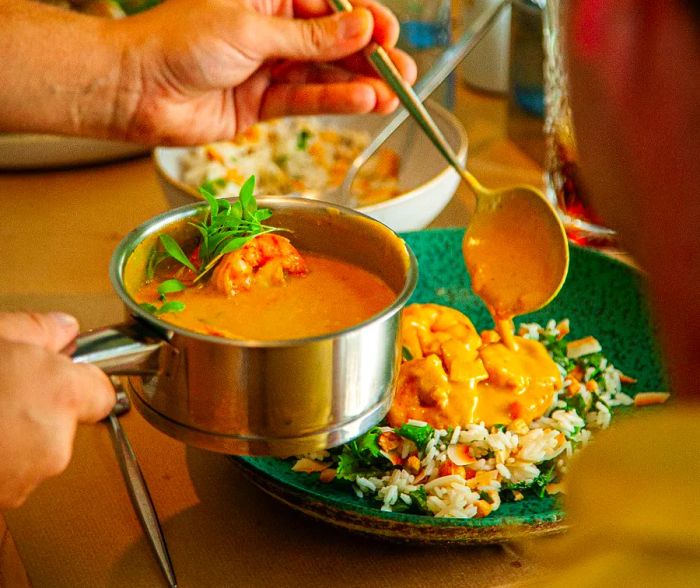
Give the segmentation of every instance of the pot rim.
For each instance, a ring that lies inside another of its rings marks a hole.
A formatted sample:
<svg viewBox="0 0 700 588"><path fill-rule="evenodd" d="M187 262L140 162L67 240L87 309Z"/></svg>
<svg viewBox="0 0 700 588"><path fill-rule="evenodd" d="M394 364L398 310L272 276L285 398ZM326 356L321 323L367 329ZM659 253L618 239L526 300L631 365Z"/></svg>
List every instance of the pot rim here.
<svg viewBox="0 0 700 588"><path fill-rule="evenodd" d="M109 275L113 288L134 318L145 322L163 332L166 339L170 340L176 335L222 345L251 348L275 348L294 347L326 341L357 332L373 324L379 323L391 317L403 308L417 285L418 268L417 259L407 243L386 225L359 211L339 205L306 198L287 196L266 196L257 198L259 206L274 209L276 204L292 204L310 209L326 208L347 216L360 217L380 227L402 243L406 251L408 261L405 281L402 289L391 304L376 314L361 322L344 329L310 337L278 340L235 339L203 334L185 329L156 317L139 306L125 289L123 278L123 271L127 261L134 250L145 238L174 223L194 215L198 211L208 208L207 202L197 202L166 211L146 221L128 233L117 246L110 260ZM225 200L235 201L236 197Z"/></svg>

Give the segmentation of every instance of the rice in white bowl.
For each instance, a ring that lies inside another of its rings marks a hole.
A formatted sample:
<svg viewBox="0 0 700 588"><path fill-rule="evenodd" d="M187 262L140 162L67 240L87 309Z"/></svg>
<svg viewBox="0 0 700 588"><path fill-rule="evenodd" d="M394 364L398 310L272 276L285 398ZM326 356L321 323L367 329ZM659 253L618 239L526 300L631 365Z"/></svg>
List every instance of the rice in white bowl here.
<svg viewBox="0 0 700 588"><path fill-rule="evenodd" d="M322 126L316 119L286 118L257 124L232 141L214 143L189 149L181 159L182 180L196 188L203 187L217 196L236 196L246 178L252 175L256 176L256 194L275 195L297 193L317 195L341 184L351 163L370 141L370 135L365 132ZM352 189L361 205L367 205L387 199L400 193L398 182L399 156L389 148L383 148L360 170Z"/></svg>

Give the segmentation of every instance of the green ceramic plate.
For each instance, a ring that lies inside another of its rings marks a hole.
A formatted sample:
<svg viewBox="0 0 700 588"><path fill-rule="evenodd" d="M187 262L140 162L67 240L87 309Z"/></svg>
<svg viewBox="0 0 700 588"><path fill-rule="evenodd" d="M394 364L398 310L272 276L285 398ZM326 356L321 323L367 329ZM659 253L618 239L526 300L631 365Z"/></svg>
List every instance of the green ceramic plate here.
<svg viewBox="0 0 700 588"><path fill-rule="evenodd" d="M487 543L501 542L528 535L553 533L565 528L563 509L555 498L533 499L501 504L500 509L483 519L439 519L419 515L384 512L370 502L356 497L342 482L320 483L316 476L291 471L292 462L269 458L234 458L236 462L251 480L274 497L307 514L353 531L399 540L429 543L446 542ZM628 391L664 389L664 376L647 311L641 275L628 266L596 252L572 246L570 269L566 283L557 298L544 309L522 317L516 322L536 321L543 324L550 318L571 320L572 337L594 335L601 342L605 355L622 371L637 378L639 382ZM471 292L461 252L463 229L445 229L408 233L403 236L419 260L419 281L411 302L431 302L451 306L467 314L479 330L493 326L483 302Z"/></svg>

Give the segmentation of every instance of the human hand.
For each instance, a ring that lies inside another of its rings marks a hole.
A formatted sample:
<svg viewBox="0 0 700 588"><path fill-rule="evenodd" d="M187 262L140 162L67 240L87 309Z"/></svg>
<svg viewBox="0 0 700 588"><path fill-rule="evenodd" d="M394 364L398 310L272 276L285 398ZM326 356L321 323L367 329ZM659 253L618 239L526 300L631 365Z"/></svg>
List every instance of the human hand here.
<svg viewBox="0 0 700 588"><path fill-rule="evenodd" d="M399 34L398 22L388 10L372 0L356 0L354 12L332 15L326 0L209 0L204 4L190 0L169 0L163 4L137 16L110 24L118 34L124 49L115 121L125 138L149 144L195 144L230 138L260 120L286 115L326 113L387 113L397 108L398 100L388 86L376 76L361 50L373 40L384 46L404 78L412 84L416 77L415 62L403 52L394 48Z"/></svg>
<svg viewBox="0 0 700 588"><path fill-rule="evenodd" d="M106 375L96 367L86 364L75 364L66 356L59 353L78 334L78 324L71 316L60 314L0 313L0 445L0 508L13 508L22 504L30 493L44 480L63 471L69 463L77 424L97 421L107 416L115 401L115 392Z"/></svg>

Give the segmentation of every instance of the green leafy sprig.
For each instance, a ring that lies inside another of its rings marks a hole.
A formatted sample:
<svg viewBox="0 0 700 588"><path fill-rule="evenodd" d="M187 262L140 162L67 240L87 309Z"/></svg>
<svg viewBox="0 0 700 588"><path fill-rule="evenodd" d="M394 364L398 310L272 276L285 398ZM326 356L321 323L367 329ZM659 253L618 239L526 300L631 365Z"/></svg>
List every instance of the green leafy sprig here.
<svg viewBox="0 0 700 588"><path fill-rule="evenodd" d="M199 264L198 268L170 235L162 234L159 238L164 250L153 258L153 268L164 259L172 258L196 274L194 279L195 283L205 276L221 259L226 254L241 248L255 236L279 230L278 228L262 224L273 213L267 208L258 208L254 195L255 177L251 176L241 187L238 200L232 204L227 200L218 198L204 187L200 187L200 193L209 204L209 210L203 222L189 223L201 233L198 252Z"/></svg>

